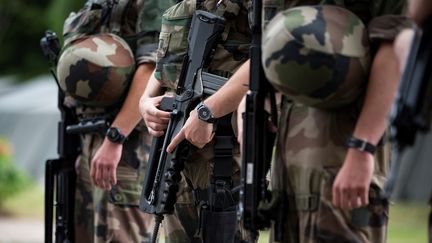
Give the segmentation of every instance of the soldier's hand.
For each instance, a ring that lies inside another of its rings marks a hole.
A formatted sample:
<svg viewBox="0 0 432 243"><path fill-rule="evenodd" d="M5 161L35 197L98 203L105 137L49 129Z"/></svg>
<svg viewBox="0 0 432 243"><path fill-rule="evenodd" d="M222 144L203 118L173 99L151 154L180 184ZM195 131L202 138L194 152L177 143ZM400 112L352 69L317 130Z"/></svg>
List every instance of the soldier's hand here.
<svg viewBox="0 0 432 243"><path fill-rule="evenodd" d="M121 158L122 150L123 146L124 145L110 142L108 139L105 139L103 143L99 148L95 154L91 162L91 167L90 174L93 181L95 185L105 190L110 190L112 185L115 185L117 182L116 174L116 170Z"/></svg>
<svg viewBox="0 0 432 243"><path fill-rule="evenodd" d="M196 110L192 110L189 117L185 123L185 124L178 134L174 137L170 143L167 148L167 152L172 153L179 143L185 139L187 139L190 143L199 148L201 148L211 141L214 135L213 128L213 124L209 123L203 121L198 118Z"/></svg>
<svg viewBox="0 0 432 243"><path fill-rule="evenodd" d="M151 97L153 98L142 97L140 101L139 106L140 112L147 127L150 134L158 137L163 135L166 128L168 124L170 116L170 113L157 108L160 106L161 101L164 96Z"/></svg>
<svg viewBox="0 0 432 243"><path fill-rule="evenodd" d="M370 154L366 152L362 152L355 149L349 149L343 165L336 177L332 189L333 197L332 199L334 206L344 209L352 209L367 205L369 203L368 199L370 185L374 169L374 157Z"/></svg>

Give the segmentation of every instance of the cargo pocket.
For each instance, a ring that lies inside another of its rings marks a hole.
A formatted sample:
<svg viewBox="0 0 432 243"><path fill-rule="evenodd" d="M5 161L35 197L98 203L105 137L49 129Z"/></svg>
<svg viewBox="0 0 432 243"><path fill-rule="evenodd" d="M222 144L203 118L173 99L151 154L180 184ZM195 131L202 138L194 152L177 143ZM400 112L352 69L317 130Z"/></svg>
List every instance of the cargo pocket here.
<svg viewBox="0 0 432 243"><path fill-rule="evenodd" d="M140 173L139 169L135 169L130 166L126 164L120 164L117 169L117 184L113 186L109 194L109 199L110 203L117 205L130 206L139 206L139 202L140 196L142 189L142 182L140 182Z"/></svg>
<svg viewBox="0 0 432 243"><path fill-rule="evenodd" d="M352 222L354 226L359 227L366 227L368 226L373 228L377 228L386 227L388 221L389 203L388 199L385 195L383 190L376 185L372 184L369 191L369 205L358 209L354 209L352 213ZM357 210L363 213L363 217L360 218L363 220L358 220L356 216L359 213L355 211Z"/></svg>

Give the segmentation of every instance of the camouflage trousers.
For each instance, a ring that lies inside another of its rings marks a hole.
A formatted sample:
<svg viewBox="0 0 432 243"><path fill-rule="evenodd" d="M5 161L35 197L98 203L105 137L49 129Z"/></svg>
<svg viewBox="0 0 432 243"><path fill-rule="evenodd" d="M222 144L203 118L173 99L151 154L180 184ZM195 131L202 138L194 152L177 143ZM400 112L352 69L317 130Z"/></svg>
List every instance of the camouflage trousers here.
<svg viewBox="0 0 432 243"><path fill-rule="evenodd" d="M386 235L388 216L388 202L382 191L383 186L388 168L389 154L388 145L380 146L375 156L375 169L369 195L369 206L351 210L342 210L334 207L332 203L332 185L337 174L344 161L347 152L344 143L347 136L352 134L357 119L358 109L354 106L335 111L326 111L298 105L294 105L286 102L282 110L279 131L272 168L271 179L272 189L284 192L286 205L284 212L283 229L284 242L295 243L332 242L351 242L355 243L368 242L375 243L386 242ZM272 236L276 232L272 228Z"/></svg>
<svg viewBox="0 0 432 243"><path fill-rule="evenodd" d="M203 189L209 186L213 171L213 145L212 143L194 153L185 164L185 168L183 171L183 177L180 189L175 206L175 210L173 215L167 215L162 223L162 225L166 243L199 243L203 242L201 234L203 232L199 232L200 218L200 206L195 204L193 193L193 190L199 188ZM238 147L235 153L233 163L233 175L234 185L238 185L240 177ZM240 239L246 239L248 236L239 224L236 231L236 237ZM222 233L220 229L216 229L218 233Z"/></svg>
<svg viewBox="0 0 432 243"><path fill-rule="evenodd" d="M90 177L90 166L91 160L97 150L103 141L103 136L97 135L86 135L83 139L83 151L77 162L77 184L75 204L75 236L78 242L149 242L153 224L153 217L143 212L139 209L139 199L142 188L142 181L144 176L145 164L141 161L147 161L147 152L149 148L147 147L149 136L145 133L134 132L129 138L124 145L122 157L117 169L117 184L113 186L112 191L105 191L95 186Z"/></svg>

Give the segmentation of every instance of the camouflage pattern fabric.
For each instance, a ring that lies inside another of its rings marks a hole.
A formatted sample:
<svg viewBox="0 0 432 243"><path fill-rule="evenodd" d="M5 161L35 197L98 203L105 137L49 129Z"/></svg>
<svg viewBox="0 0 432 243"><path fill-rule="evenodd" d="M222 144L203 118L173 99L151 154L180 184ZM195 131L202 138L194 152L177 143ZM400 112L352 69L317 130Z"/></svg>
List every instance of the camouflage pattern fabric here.
<svg viewBox="0 0 432 243"><path fill-rule="evenodd" d="M369 67L369 44L365 27L359 18L347 10L339 7L331 6L312 6L292 8L280 13L273 18L263 35L262 61L264 66L264 71L269 81L285 95L298 102L311 106L323 108L336 108L350 103L360 95L364 89Z"/></svg>
<svg viewBox="0 0 432 243"><path fill-rule="evenodd" d="M382 189L387 175L390 153L389 144L380 145L375 155L375 168L370 189L368 206L352 210L341 210L333 207L331 202L333 182L344 161L347 151L344 144L347 137L352 134L357 121L364 94L344 106L330 110L311 107L285 97L281 111L278 133L271 174L271 184L273 189L284 191L287 199L284 224L284 242L372 242L377 243L386 241L386 231L388 215L388 200L383 196ZM379 16L385 14L399 14L401 9L394 8L394 12L382 12L381 9L388 9L383 4L399 6L401 1L351 1L339 0L317 1L287 1L267 0L268 6L264 5L264 19L270 21L277 12L285 8L295 7L299 5L324 3L331 4L346 8L358 16L367 25L370 30L368 38L374 37L374 41L385 40L393 40L395 31L388 31L389 28L394 30L400 27L399 23L391 20L402 18L395 16ZM380 22L389 21L384 30L383 25L376 25L376 15L380 18ZM286 32L285 25L281 24L278 28L271 32ZM320 78L315 77L309 82L317 82ZM363 82L367 83L367 74ZM298 20L304 22L303 17Z"/></svg>
<svg viewBox="0 0 432 243"><path fill-rule="evenodd" d="M239 1L223 0L217 9L216 5L218 1L214 0L207 0L197 5L197 0L184 0L165 11L162 20L162 24L157 55L156 71L155 76L166 89L170 92L174 91L177 85L183 58L186 53L188 44L187 39L193 13L197 8L221 15L227 20L227 26L223 34L222 42L217 45L215 54L209 65L209 72L226 77L231 75L248 57L251 34L248 22L248 10L251 1L245 0ZM208 187L213 169L213 142L193 154L185 164L183 174L187 179L190 185L184 185L185 190L178 194L174 215L167 216L162 223L165 237L165 242L170 243L193 242L203 242L198 232L199 218L199 206L195 205L192 194L192 189L203 189ZM233 163L233 178L239 178L239 168L237 163ZM238 150L235 156L239 158Z"/></svg>
<svg viewBox="0 0 432 243"><path fill-rule="evenodd" d="M101 107L106 106L110 106L122 101L126 93L135 69L135 63L133 54L127 43L121 38L113 34L98 34L79 39L74 42L68 47L65 48L58 61L57 70L58 79L60 87L67 95L70 95L85 105Z"/></svg>
<svg viewBox="0 0 432 243"><path fill-rule="evenodd" d="M117 169L117 175L118 183L108 192L94 186L90 177L90 163L92 158L104 139L103 135L86 135L83 139L83 151L78 161L77 168L78 177L77 182L75 213L76 225L76 238L83 242L149 242L153 225L153 217L139 210L138 206L144 178L146 164L141 161L147 161L148 153L150 146L150 137L146 130L140 132L136 129L129 137L124 146L121 160Z"/></svg>

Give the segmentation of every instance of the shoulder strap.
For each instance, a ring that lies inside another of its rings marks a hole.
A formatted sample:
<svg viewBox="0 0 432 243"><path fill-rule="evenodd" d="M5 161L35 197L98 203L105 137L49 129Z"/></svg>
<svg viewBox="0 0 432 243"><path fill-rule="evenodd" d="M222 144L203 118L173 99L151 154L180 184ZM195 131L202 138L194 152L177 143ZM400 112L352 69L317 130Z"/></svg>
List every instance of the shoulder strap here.
<svg viewBox="0 0 432 243"><path fill-rule="evenodd" d="M114 34L118 35L120 34L122 19L125 9L129 2L129 0L114 0L114 7L111 13L110 26L111 24L111 32Z"/></svg>

